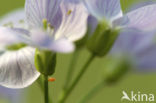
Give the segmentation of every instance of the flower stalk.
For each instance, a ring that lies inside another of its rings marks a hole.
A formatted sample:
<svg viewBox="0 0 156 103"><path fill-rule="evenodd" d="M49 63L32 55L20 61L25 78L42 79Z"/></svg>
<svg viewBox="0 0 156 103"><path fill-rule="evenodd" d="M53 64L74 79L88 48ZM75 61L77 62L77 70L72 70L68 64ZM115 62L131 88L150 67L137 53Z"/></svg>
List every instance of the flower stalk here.
<svg viewBox="0 0 156 103"><path fill-rule="evenodd" d="M89 59L88 59L86 63L83 67L74 81L68 89L69 90L66 90L63 96L60 100L59 103L64 103L74 89L84 74L87 70L89 66L95 58L96 56L93 54L92 54Z"/></svg>
<svg viewBox="0 0 156 103"><path fill-rule="evenodd" d="M45 103L49 103L49 94L48 81L48 76L44 75L44 97Z"/></svg>
<svg viewBox="0 0 156 103"><path fill-rule="evenodd" d="M67 73L66 82L65 80L64 90L68 89L69 85L69 84L71 81L72 75L73 77L73 72L75 71L75 67L77 62L80 50L76 50L74 53L70 63L69 68Z"/></svg>
<svg viewBox="0 0 156 103"><path fill-rule="evenodd" d="M82 99L83 100L81 100L77 103L85 103L89 102L90 99L95 96L98 92L102 90L106 84L105 85L105 81L102 81L96 85L94 85L96 86L92 88Z"/></svg>

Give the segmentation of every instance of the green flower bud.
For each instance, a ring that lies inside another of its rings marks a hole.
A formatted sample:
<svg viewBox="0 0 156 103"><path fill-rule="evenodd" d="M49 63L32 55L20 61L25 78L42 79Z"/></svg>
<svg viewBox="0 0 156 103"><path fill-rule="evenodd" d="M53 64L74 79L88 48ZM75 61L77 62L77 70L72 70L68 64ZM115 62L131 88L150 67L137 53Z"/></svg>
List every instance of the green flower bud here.
<svg viewBox="0 0 156 103"><path fill-rule="evenodd" d="M112 29L107 25L105 23L102 23L98 24L98 25L92 37L88 40L87 47L92 53L96 55L102 57L100 56L104 56L109 52L118 36L119 32L119 30L117 29Z"/></svg>
<svg viewBox="0 0 156 103"><path fill-rule="evenodd" d="M104 66L105 64L104 75L105 81L109 83L116 82L117 81L126 74L130 67L130 63L124 58L119 59L115 58L110 58L105 62Z"/></svg>
<svg viewBox="0 0 156 103"><path fill-rule="evenodd" d="M35 56L35 66L40 73L44 75L48 76L52 75L55 71L56 61L56 53L51 52L51 51L46 50L42 50L36 49Z"/></svg>

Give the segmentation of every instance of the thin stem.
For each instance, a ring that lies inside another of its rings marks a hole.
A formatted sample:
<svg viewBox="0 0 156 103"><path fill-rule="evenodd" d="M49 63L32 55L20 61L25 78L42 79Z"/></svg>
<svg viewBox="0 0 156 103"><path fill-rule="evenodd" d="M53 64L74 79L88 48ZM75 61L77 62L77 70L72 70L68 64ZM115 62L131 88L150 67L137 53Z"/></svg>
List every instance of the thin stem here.
<svg viewBox="0 0 156 103"><path fill-rule="evenodd" d="M69 84L71 81L71 79L75 70L75 66L77 62L79 54L79 51L81 50L76 50L74 53L70 63L69 68L67 74L67 75L64 86L64 90L66 90L68 88Z"/></svg>
<svg viewBox="0 0 156 103"><path fill-rule="evenodd" d="M60 101L60 103L64 103L75 87L80 80L84 73L87 71L88 67L94 59L95 57L95 55L91 55L87 62L86 63L83 67L74 81L67 91L65 91L65 93L63 97Z"/></svg>
<svg viewBox="0 0 156 103"><path fill-rule="evenodd" d="M101 82L91 89L82 99L83 100L79 100L81 101L77 103L86 103L92 98L100 91L104 88L105 82L103 81Z"/></svg>
<svg viewBox="0 0 156 103"><path fill-rule="evenodd" d="M49 103L49 97L48 84L48 76L44 76L44 95L45 103Z"/></svg>

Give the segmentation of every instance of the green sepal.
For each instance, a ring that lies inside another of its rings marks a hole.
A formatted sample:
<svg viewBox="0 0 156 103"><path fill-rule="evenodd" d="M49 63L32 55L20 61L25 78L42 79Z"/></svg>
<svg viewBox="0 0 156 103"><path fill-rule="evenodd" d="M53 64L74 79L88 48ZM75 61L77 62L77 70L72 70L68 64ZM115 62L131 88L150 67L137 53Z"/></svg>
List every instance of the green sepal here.
<svg viewBox="0 0 156 103"><path fill-rule="evenodd" d="M87 43L87 48L94 54L101 57L104 56L109 52L118 36L119 32L119 30L117 29L112 29L107 25L104 23L99 23L94 33L90 38Z"/></svg>
<svg viewBox="0 0 156 103"><path fill-rule="evenodd" d="M87 32L84 37L79 40L75 42L76 48L79 49L83 48L85 46L89 36Z"/></svg>
<svg viewBox="0 0 156 103"><path fill-rule="evenodd" d="M127 59L125 58L119 58L121 59L117 58L111 58L107 59L107 60L104 64L104 77L106 82L111 83L117 82L121 78L127 73L131 66Z"/></svg>
<svg viewBox="0 0 156 103"><path fill-rule="evenodd" d="M44 75L50 76L50 75L54 74L56 65L56 53L51 52L51 51L46 50L42 50L36 49L35 54L35 66L40 73Z"/></svg>

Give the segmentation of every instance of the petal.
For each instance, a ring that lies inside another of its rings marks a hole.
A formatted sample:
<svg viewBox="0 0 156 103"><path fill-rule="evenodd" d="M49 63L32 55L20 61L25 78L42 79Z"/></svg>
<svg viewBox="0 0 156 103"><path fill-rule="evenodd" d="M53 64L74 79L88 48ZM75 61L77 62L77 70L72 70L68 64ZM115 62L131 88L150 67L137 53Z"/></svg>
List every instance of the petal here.
<svg viewBox="0 0 156 103"><path fill-rule="evenodd" d="M122 16L122 13L120 4L120 0L82 0L86 6L89 12L99 20L107 19L108 20L113 21L113 20Z"/></svg>
<svg viewBox="0 0 156 103"><path fill-rule="evenodd" d="M29 36L28 38L29 31L25 30L26 29L22 29L12 28L0 27L0 45L3 46L9 45L17 43L30 43Z"/></svg>
<svg viewBox="0 0 156 103"><path fill-rule="evenodd" d="M154 13L156 10L156 5L154 4L152 5L150 5L140 8L128 13L123 17L118 19L119 20L114 21L114 25L117 25L123 27L134 28L144 31L150 31L155 29L156 27L156 13Z"/></svg>
<svg viewBox="0 0 156 103"><path fill-rule="evenodd" d="M0 85L10 88L22 88L26 87L30 85L39 77L40 73L35 69L34 62L34 57L35 49L29 47L21 49L18 51L8 52L10 51L3 53L5 54L1 54L0 59Z"/></svg>
<svg viewBox="0 0 156 103"><path fill-rule="evenodd" d="M57 31L55 35L56 40L57 39L60 38L65 37L70 40L73 41L79 40L81 38L85 35L87 28L87 22L88 14L83 4L82 3L78 3L68 2L69 3L63 2L61 5L62 17L63 15L62 20L62 22L59 29Z"/></svg>
<svg viewBox="0 0 156 103"><path fill-rule="evenodd" d="M17 9L15 10L14 10L9 13L5 15L0 18L0 25L8 26L12 26L16 28L22 28L20 27L25 28L27 28L27 26L25 22L25 14L24 9Z"/></svg>
<svg viewBox="0 0 156 103"><path fill-rule="evenodd" d="M65 38L61 38L57 40L53 40L55 39L53 38L43 31L37 30L32 30L31 32L32 36L31 34L31 39L34 45L35 46L41 49L46 49L51 50L57 52L65 53L72 52L74 50L74 46L73 43L72 43L68 40Z"/></svg>
<svg viewBox="0 0 156 103"><path fill-rule="evenodd" d="M131 62L134 67L132 68L135 68L141 71L150 71L155 70L156 66L156 57L155 59L156 45L155 40L156 36L155 33L151 32L147 33L134 30L126 30L122 32L121 32L120 36L119 36L114 45L112 49L110 54L114 56L120 55L122 56L126 56Z"/></svg>
<svg viewBox="0 0 156 103"><path fill-rule="evenodd" d="M98 24L98 22L96 18L92 16L89 16L88 19L88 34L91 35L93 34Z"/></svg>
<svg viewBox="0 0 156 103"><path fill-rule="evenodd" d="M59 8L61 0L26 0L25 8L27 21L28 21L29 25L35 27L43 27L42 21L44 20L42 19L47 19L48 23L49 23L53 26L56 27L54 26L59 24L60 23L57 23L61 21L59 20L52 20L57 18L58 19L62 16L59 17L58 15L60 15Z"/></svg>
<svg viewBox="0 0 156 103"><path fill-rule="evenodd" d="M3 97L8 99L6 100L10 100L7 102L17 103L21 100L18 100L24 96L23 91L24 90L11 89L1 86L0 87L0 91L1 99Z"/></svg>

